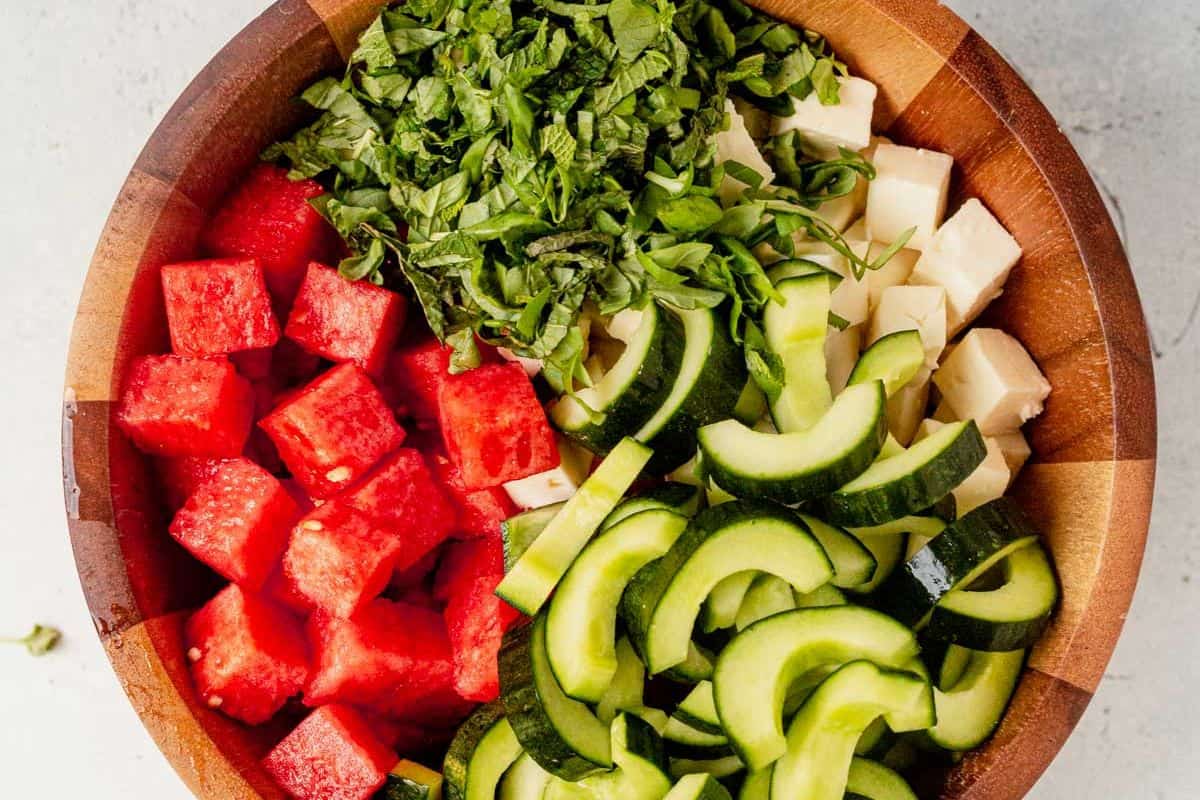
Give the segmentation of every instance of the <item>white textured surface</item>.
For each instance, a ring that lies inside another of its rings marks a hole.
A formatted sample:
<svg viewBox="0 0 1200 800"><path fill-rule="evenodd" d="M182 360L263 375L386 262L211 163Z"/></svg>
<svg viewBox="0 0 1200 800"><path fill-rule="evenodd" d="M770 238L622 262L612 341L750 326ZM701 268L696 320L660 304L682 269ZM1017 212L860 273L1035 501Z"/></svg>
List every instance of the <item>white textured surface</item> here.
<svg viewBox="0 0 1200 800"><path fill-rule="evenodd" d="M109 206L138 150L174 98L217 49L267 3L262 0L105 0L93 3L0 1L0 149L9 164L0 201L0 239L8 243L0 272L0 364L7 450L0 472L0 632L20 633L35 619L63 627L67 643L51 657L35 661L14 648L0 651L0 797L188 798L130 710L91 630L71 560L60 502L58 437L62 369L71 317L84 271ZM1119 215L1157 344L1162 448L1156 511L1141 587L1108 677L1080 728L1031 796L1035 800L1105 797L1123 800L1200 798L1199 641L1194 634L1200 580L1191 577L1200 557L1194 486L1200 474L1200 434L1193 418L1200 336L1194 325L1200 303L1200 201L1195 188L1200 149L1195 132L1200 116L1200 8L1194 0L1161 0L1136 4L1111 0L953 0L951 4L1012 59L1061 122L1094 170Z"/></svg>

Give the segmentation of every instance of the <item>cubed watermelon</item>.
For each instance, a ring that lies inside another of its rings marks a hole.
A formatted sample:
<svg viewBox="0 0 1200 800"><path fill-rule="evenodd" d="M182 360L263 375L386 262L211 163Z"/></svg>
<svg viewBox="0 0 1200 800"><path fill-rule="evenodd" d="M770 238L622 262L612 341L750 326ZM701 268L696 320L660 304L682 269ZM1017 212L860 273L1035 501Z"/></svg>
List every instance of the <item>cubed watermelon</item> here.
<svg viewBox="0 0 1200 800"><path fill-rule="evenodd" d="M518 364L485 365L447 379L439 390L439 420L448 455L460 470L465 487L471 490L485 489L555 468L561 460L553 431L528 376Z"/></svg>
<svg viewBox="0 0 1200 800"><path fill-rule="evenodd" d="M402 570L397 570L389 583L389 588L392 592L399 593L428 590L432 585L433 574L441 558L442 548L435 548L429 552L418 561Z"/></svg>
<svg viewBox="0 0 1200 800"><path fill-rule="evenodd" d="M139 357L133 361L117 412L117 423L141 450L154 455L229 458L241 455L252 425L254 408L253 393L249 382L239 375L233 365L226 359L203 359L167 355Z"/></svg>
<svg viewBox="0 0 1200 800"><path fill-rule="evenodd" d="M271 374L277 386L283 388L299 386L313 380L321 370L322 362L320 357L305 350L298 344L290 339L283 337L272 351Z"/></svg>
<svg viewBox="0 0 1200 800"><path fill-rule="evenodd" d="M203 248L211 255L221 257L237 256L255 258L261 263L268 288L282 307L290 304L310 262L328 260L338 247L337 233L307 201L324 194L325 189L312 180L291 181L285 169L263 164L256 167L225 200L211 221L203 237Z"/></svg>
<svg viewBox="0 0 1200 800"><path fill-rule="evenodd" d="M355 364L344 364L331 369L280 406L259 423L274 442L284 462L312 497L320 499L332 497L358 481L384 456L402 444L405 433L370 378Z"/></svg>
<svg viewBox="0 0 1200 800"><path fill-rule="evenodd" d="M402 541L402 550L396 568L402 571L417 563L451 534L457 525L455 510L432 474L422 454L414 449L402 448L388 457L357 487L339 496L337 500L376 518L382 527L393 531Z"/></svg>
<svg viewBox="0 0 1200 800"><path fill-rule="evenodd" d="M280 786L298 800L367 800L385 783L388 772L399 760L397 755L376 736L368 722L359 712L345 706L329 705L316 710L307 717L267 755L263 762L265 769Z"/></svg>
<svg viewBox="0 0 1200 800"><path fill-rule="evenodd" d="M400 540L391 532L381 528L377 521L359 511L336 502L327 502L301 519L294 528L283 557L283 572L293 594L305 598L310 606L340 617L349 617L381 593L392 574L401 549Z"/></svg>
<svg viewBox="0 0 1200 800"><path fill-rule="evenodd" d="M306 639L300 624L284 609L259 595L248 592L234 584L225 588L188 620L185 632L188 658L199 696L206 705L249 724L260 724L271 718L289 698L300 692L306 681L309 665Z"/></svg>
<svg viewBox="0 0 1200 800"><path fill-rule="evenodd" d="M418 701L451 684L452 656L443 620L439 612L418 606L377 599L349 619L340 619L318 612L309 621L307 628L313 655L313 669L304 692L304 702L312 707L331 702L350 704L382 713L405 701Z"/></svg>
<svg viewBox="0 0 1200 800"><path fill-rule="evenodd" d="M433 457L433 462L445 488L457 507L458 517L456 532L460 538L498 536L502 522L517 513L517 509L506 492L500 487L471 491L465 488L459 470L447 457L439 454Z"/></svg>
<svg viewBox="0 0 1200 800"><path fill-rule="evenodd" d="M452 349L439 343L436 339L430 339L423 343L393 353L388 362L386 384L392 401L403 414L413 418L427 427L436 427L438 415L438 396L441 386L450 376L449 368Z"/></svg>
<svg viewBox="0 0 1200 800"><path fill-rule="evenodd" d="M314 262L309 267L287 321L286 336L311 352L336 362L354 362L373 375L380 375L403 326L406 312L406 300L397 293L365 281L348 281L336 270Z"/></svg>
<svg viewBox="0 0 1200 800"><path fill-rule="evenodd" d="M240 374L253 382L260 382L271 377L272 372L274 347L270 348L260 348L230 353L230 359L234 364Z"/></svg>
<svg viewBox="0 0 1200 800"><path fill-rule="evenodd" d="M169 331L174 352L181 355L196 356L218 355L271 347L280 339L280 327L274 315L260 264L256 259L219 259L215 260L165 265L160 272Z"/></svg>
<svg viewBox="0 0 1200 800"><path fill-rule="evenodd" d="M504 634L520 617L518 612L494 594L500 579L488 577L477 580L465 589L454 592L449 598L444 613L454 658L455 689L463 698L478 702L490 702L499 695L498 657Z"/></svg>
<svg viewBox="0 0 1200 800"><path fill-rule="evenodd" d="M298 592L296 588L284 574L281 562L277 567L268 577L260 593L265 598L284 608L296 616L302 618L307 618L313 609L309 600Z"/></svg>
<svg viewBox="0 0 1200 800"><path fill-rule="evenodd" d="M291 526L299 515L297 504L278 480L261 467L245 458L224 462L207 481L201 483L172 521L169 529L172 536L194 556L228 579L255 591L259 590L277 564L287 542Z"/></svg>
<svg viewBox="0 0 1200 800"><path fill-rule="evenodd" d="M446 604L454 595L467 593L477 581L491 579L497 585L504 576L504 567L502 543L498 534L490 537L484 537L453 543L447 546L437 569L434 586L434 597Z"/></svg>
<svg viewBox="0 0 1200 800"><path fill-rule="evenodd" d="M179 457L158 459L156 463L161 487L164 492L168 508L173 513L184 505L188 499L202 483L212 477L223 464L227 463L230 459L185 456Z"/></svg>

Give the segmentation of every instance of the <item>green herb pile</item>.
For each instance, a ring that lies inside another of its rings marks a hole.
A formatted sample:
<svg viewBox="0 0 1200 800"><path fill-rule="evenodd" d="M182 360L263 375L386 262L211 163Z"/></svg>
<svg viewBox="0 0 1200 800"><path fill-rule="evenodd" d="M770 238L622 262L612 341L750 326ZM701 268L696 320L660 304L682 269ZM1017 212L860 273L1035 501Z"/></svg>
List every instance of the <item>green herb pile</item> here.
<svg viewBox="0 0 1200 800"><path fill-rule="evenodd" d="M304 92L303 100L322 113L313 124L265 152L264 158L289 165L295 175L317 177L330 191L315 202L356 253L339 267L344 275L408 290L418 301L435 335L455 346L455 370L476 364L475 336L545 363L544 375L559 392L589 383L580 363L584 342L576 321L586 304L607 315L641 302L648 294L682 308L713 307L729 301L731 326L761 384L776 382L778 367L763 350L754 318L774 292L751 249L765 242L785 256L793 252L792 233L802 230L848 257L856 273L876 266L857 257L812 209L852 190L859 177L873 178L871 165L849 150L830 162L805 157L794 134L775 138L763 146L777 173L776 187L761 187L761 177L743 164L714 164L715 135L727 125L727 96L776 114L791 114L792 100L816 92L822 103L838 103L836 76L845 72L822 38L770 19L735 0L620 0L599 4L535 0L411 0L379 16L362 36L343 79L323 79ZM736 205L725 210L715 197L725 172L749 185Z"/></svg>

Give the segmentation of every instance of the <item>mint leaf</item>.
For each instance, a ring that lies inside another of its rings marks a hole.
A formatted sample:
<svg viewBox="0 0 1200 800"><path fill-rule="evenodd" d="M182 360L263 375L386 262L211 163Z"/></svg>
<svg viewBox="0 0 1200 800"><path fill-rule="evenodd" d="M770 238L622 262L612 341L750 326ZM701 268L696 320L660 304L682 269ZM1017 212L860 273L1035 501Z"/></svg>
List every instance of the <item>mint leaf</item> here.
<svg viewBox="0 0 1200 800"><path fill-rule="evenodd" d="M657 40L660 34L660 28L657 11L641 0L613 0L608 10L608 22L613 31L614 42L623 60L632 61Z"/></svg>

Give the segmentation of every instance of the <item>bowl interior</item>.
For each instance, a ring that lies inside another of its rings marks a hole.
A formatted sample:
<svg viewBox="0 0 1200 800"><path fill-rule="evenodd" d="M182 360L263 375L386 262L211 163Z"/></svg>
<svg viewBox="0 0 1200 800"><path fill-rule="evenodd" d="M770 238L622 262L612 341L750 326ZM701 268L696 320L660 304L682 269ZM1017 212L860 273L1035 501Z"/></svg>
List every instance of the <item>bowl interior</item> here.
<svg viewBox="0 0 1200 800"><path fill-rule="evenodd" d="M1010 713L992 743L947 772L922 776L929 796L996 800L1023 796L1062 745L1091 697L1112 651L1133 591L1144 545L1154 474L1155 430L1152 364L1141 309L1119 240L1085 168L1044 108L1008 65L962 21L932 0L756 0L755 4L776 16L823 32L853 69L881 86L875 127L902 143L934 148L955 156L955 195L980 197L1017 238L1026 253L1003 294L979 323L1006 329L1025 344L1054 386L1046 411L1028 430L1034 456L1015 492L1046 533L1065 591L1051 631L1033 653ZM225 48L185 92L147 145L117 200L88 274L71 343L64 408L64 464L70 533L93 619L125 689L161 748L199 798L280 798L257 762L290 722L249 730L199 705L193 693L180 642L183 615L212 594L217 581L168 538L149 465L112 425L113 403L130 357L168 349L157 268L194 255L199 232L211 209L267 144L299 125L304 113L292 98L316 76L339 72L357 33L378 9L378 0L280 0Z"/></svg>

